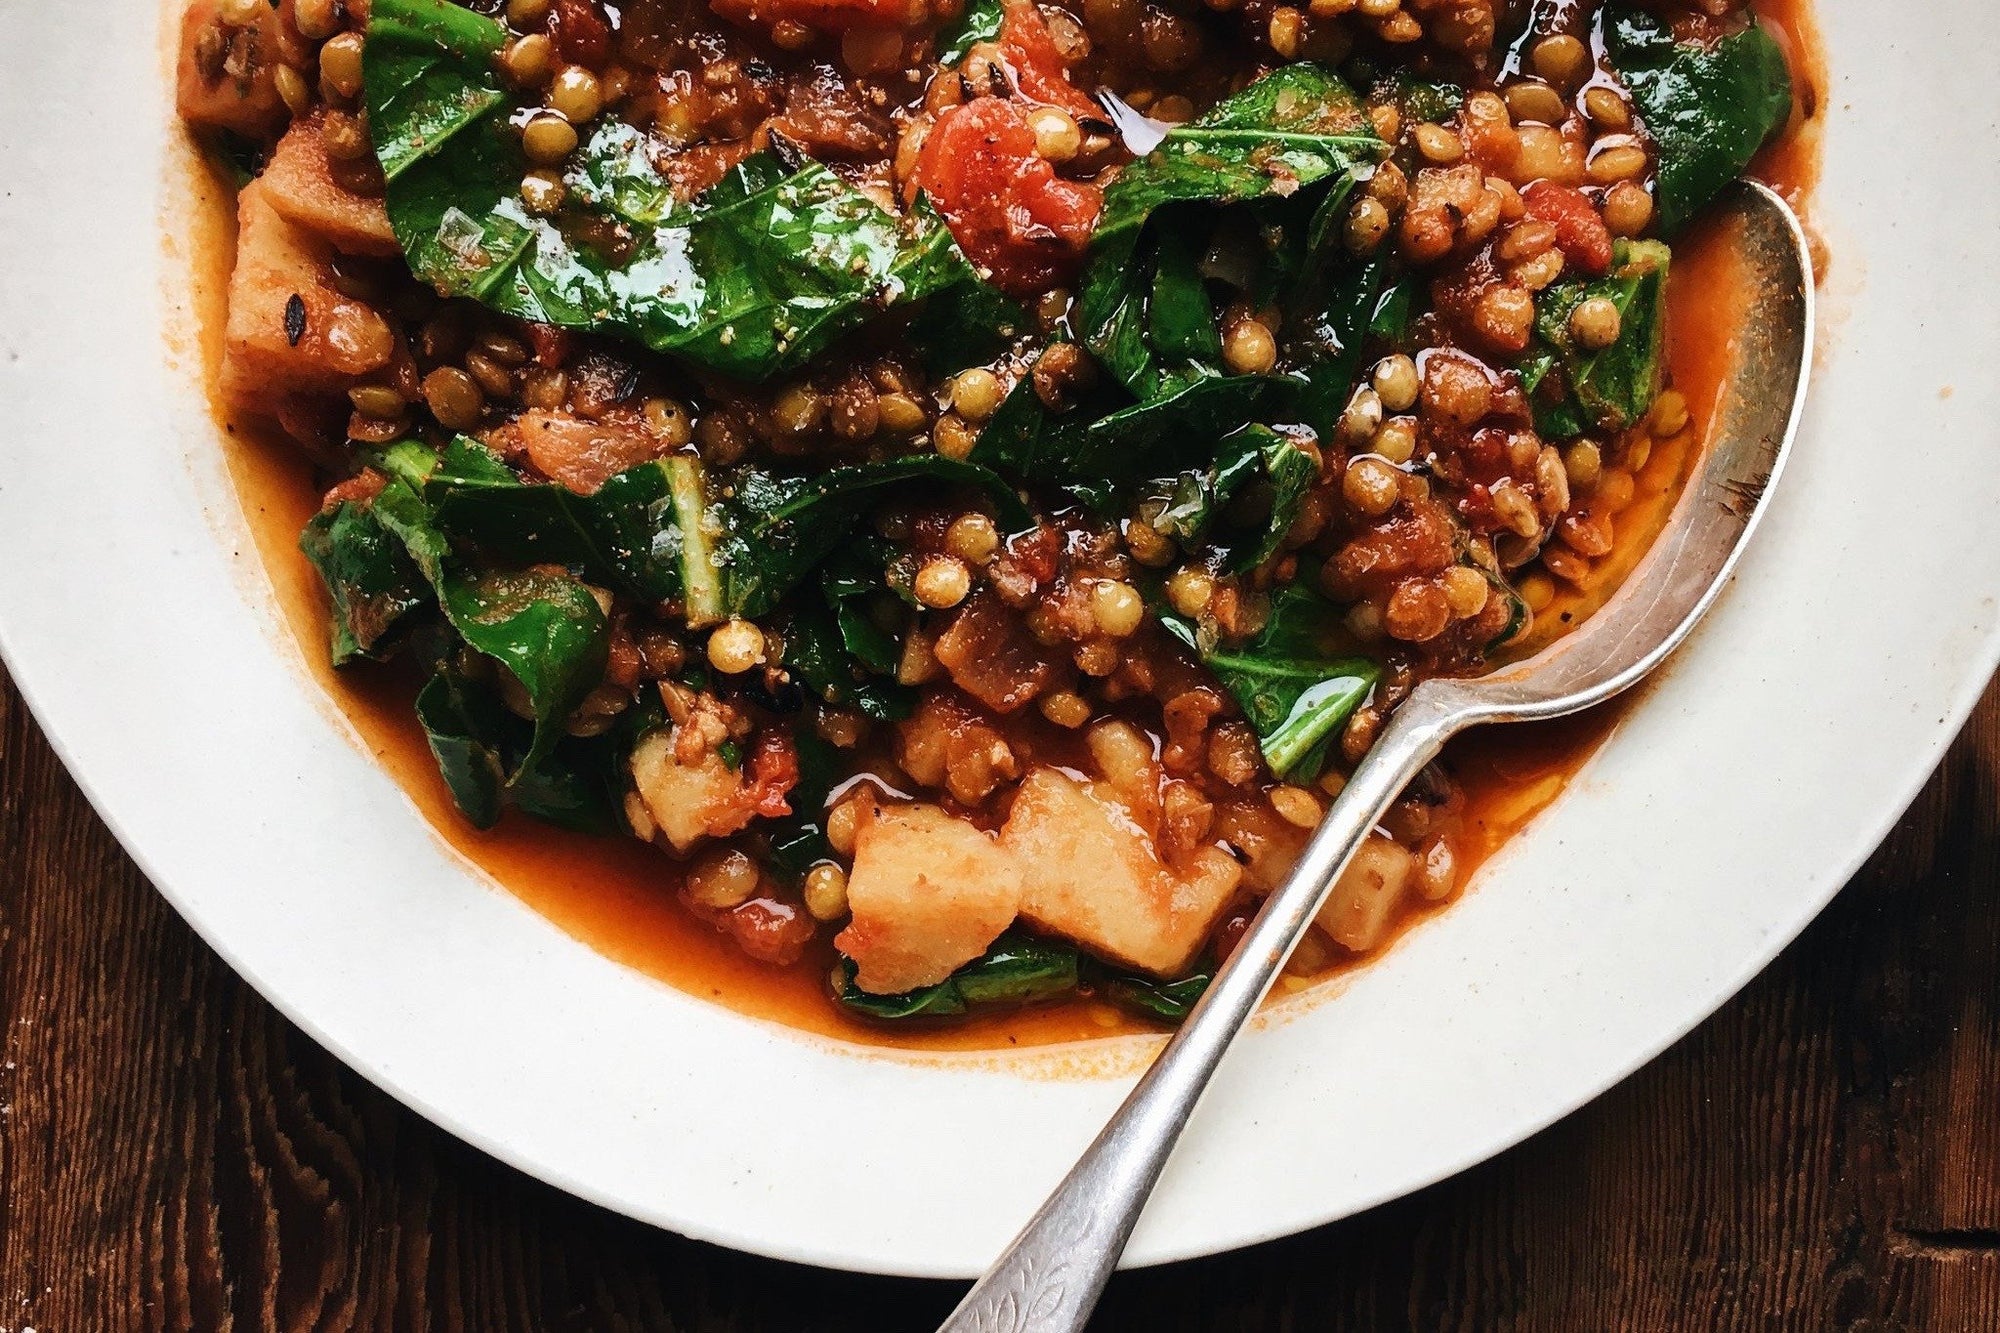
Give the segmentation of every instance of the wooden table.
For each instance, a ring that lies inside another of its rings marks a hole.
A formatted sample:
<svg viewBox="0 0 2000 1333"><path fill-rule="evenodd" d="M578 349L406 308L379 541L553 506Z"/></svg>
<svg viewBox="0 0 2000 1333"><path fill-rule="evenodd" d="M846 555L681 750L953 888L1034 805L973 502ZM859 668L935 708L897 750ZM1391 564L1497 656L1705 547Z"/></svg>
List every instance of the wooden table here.
<svg viewBox="0 0 2000 1333"><path fill-rule="evenodd" d="M1365 1216L1231 1256L1119 1277L1097 1325L1108 1330L1235 1330L2000 1329L2000 825L2000 686L1886 845L1803 938L1720 1014L1615 1091L1497 1160ZM237 980L148 886L85 804L4 678L0 682L0 1333L261 1329L674 1330L678 1333L928 1330L955 1299L955 1287L835 1274L737 1255L646 1228L560 1194L452 1140L347 1071ZM809 1132L746 1122L746 1133Z"/></svg>

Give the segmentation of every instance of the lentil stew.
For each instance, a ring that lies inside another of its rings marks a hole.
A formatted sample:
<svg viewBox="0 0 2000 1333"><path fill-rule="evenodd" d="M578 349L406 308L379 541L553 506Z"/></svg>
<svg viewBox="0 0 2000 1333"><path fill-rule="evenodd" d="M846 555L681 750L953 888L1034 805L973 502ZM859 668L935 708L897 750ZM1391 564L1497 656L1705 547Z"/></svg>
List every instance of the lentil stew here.
<svg viewBox="0 0 2000 1333"><path fill-rule="evenodd" d="M428 773L401 776L455 808L455 841L606 950L738 1007L866 1041L997 1045L1178 1020L1399 701L1427 675L1476 673L1542 643L1603 597L1661 521L1700 438L1704 345L1720 340L1728 280L1700 253L1700 208L1732 176L1792 154L1814 103L1797 6L1722 0L1377 0L1028 3L1024 0L508 0L191 0L183 22L179 109L237 187L216 390L231 419L262 424L314 478L297 543L325 589L310 607L349 706L381 733L420 737ZM1485 853L1550 799L1601 720L1454 750L1415 783L1344 877L1289 970L1299 985L1377 953L1411 917L1452 899Z"/></svg>

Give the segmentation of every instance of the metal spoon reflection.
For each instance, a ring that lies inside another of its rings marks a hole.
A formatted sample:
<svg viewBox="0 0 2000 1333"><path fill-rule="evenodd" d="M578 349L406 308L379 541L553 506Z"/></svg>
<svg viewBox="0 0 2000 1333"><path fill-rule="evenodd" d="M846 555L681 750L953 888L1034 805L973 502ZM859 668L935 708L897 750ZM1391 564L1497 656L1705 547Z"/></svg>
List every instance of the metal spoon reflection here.
<svg viewBox="0 0 2000 1333"><path fill-rule="evenodd" d="M1814 336L1814 293L1810 255L1799 222L1777 193L1756 182L1738 181L1716 203L1718 241L1734 252L1746 289L1747 326L1738 332L1698 475L1690 479L1664 531L1612 599L1578 628L1527 661L1472 680L1432 679L1414 689L1334 802L1286 883L1271 895L1206 994L1083 1157L1005 1252L940 1328L940 1333L1070 1333L1083 1329L1185 1124L1230 1043L1250 1018L1361 841L1408 782L1460 731L1482 723L1539 720L1573 713L1607 700L1638 682L1680 645L1718 595L1768 503L1796 430L1807 387Z"/></svg>

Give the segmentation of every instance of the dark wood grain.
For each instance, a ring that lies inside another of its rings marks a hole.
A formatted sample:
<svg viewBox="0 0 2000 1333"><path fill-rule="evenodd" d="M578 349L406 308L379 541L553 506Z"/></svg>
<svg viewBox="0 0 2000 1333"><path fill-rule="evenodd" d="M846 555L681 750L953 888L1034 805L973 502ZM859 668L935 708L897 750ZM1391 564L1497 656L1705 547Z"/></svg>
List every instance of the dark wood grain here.
<svg viewBox="0 0 2000 1333"><path fill-rule="evenodd" d="M1805 936L1722 1013L1606 1097L1494 1162L1360 1218L1231 1256L1118 1278L1098 1323L1106 1330L2000 1329L2000 798L2000 690L1995 690L1889 843ZM9 687L0 688L0 1333L117 1330L668 1330L713 1333L928 1329L953 1301L954 1288L820 1272L728 1253L630 1223L542 1186L456 1142L378 1093L281 1019L222 965L148 887L87 807Z"/></svg>

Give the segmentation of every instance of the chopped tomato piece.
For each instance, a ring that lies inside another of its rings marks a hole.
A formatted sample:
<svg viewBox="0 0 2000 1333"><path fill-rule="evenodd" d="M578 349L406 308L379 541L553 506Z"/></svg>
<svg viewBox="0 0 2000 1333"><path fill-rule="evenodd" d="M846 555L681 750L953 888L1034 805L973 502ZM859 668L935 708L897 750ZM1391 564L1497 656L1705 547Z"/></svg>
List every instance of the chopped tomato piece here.
<svg viewBox="0 0 2000 1333"><path fill-rule="evenodd" d="M1613 255L1612 238L1598 211L1580 190L1542 179L1529 186L1522 194L1528 215L1550 224L1556 230L1556 244L1568 262L1589 275L1601 275L1609 268Z"/></svg>
<svg viewBox="0 0 2000 1333"><path fill-rule="evenodd" d="M1103 196L1098 187L1058 178L1052 164L1036 152L1036 138L1020 105L999 98L982 97L946 111L931 129L919 157L915 180L936 204L961 248L974 263L991 273L994 283L1016 297L1047 291L1075 272L1102 208Z"/></svg>
<svg viewBox="0 0 2000 1333"><path fill-rule="evenodd" d="M1000 45L1020 93L1029 99L1062 108L1075 116L1101 118L1103 113L1093 100L1073 85L1067 77L1067 65L1037 7L1026 0L1017 0L1007 6L1000 33Z"/></svg>
<svg viewBox="0 0 2000 1333"><path fill-rule="evenodd" d="M800 778L799 762L793 738L788 731L774 728L762 731L758 737L748 763L749 783L746 795L758 815L768 818L778 818L792 813L787 797Z"/></svg>
<svg viewBox="0 0 2000 1333"><path fill-rule="evenodd" d="M524 325L536 364L544 368L557 368L563 365L568 357L573 339L569 331L556 326L530 322Z"/></svg>
<svg viewBox="0 0 2000 1333"><path fill-rule="evenodd" d="M608 61L611 50L612 27L595 0L556 0L550 19L553 41L565 59L591 67L600 67Z"/></svg>
<svg viewBox="0 0 2000 1333"><path fill-rule="evenodd" d="M903 28L921 20L927 11L920 0L712 0L711 9L719 15L734 22L765 27L786 19L821 31L843 31L853 28Z"/></svg>

